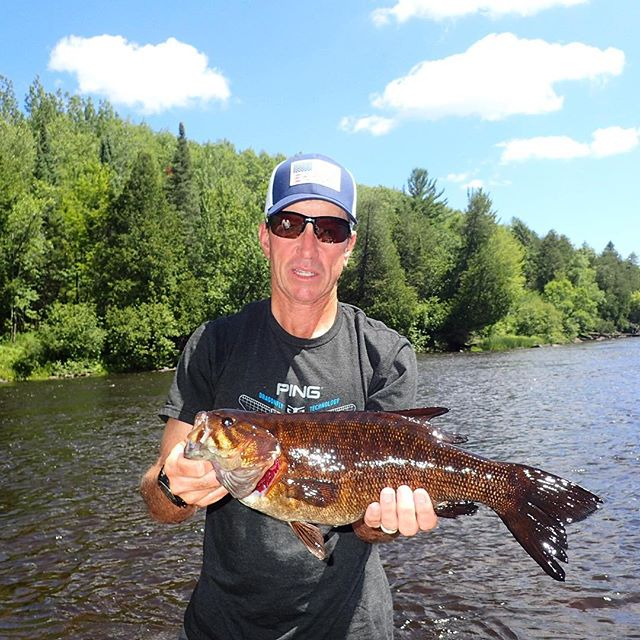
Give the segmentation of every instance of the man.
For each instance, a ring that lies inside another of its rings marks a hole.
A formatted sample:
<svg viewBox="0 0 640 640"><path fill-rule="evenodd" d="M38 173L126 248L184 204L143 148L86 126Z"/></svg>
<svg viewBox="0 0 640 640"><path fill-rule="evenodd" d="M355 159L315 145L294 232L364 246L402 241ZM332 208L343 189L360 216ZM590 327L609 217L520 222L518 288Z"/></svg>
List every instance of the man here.
<svg viewBox="0 0 640 640"><path fill-rule="evenodd" d="M207 507L202 573L186 610L182 637L191 640L347 639L374 640L392 638L392 602L376 546L360 540L349 527L323 529L330 560L322 562L311 555L286 524L254 511L228 496L208 462L184 459L183 448L197 411L224 407L278 412L311 411L328 407L346 410L398 409L415 406L416 356L407 340L353 306L338 303L337 282L356 242L356 186L351 173L325 155L296 155L275 167L268 187L265 222L259 228L259 240L271 270L271 299L250 304L236 315L206 323L193 334L182 355L162 416L166 421L159 459L144 475L141 490L153 517L164 522L181 522L199 507ZM364 522L389 534L411 535L434 527L437 519L426 491L403 486L383 489L379 501L368 506Z"/></svg>

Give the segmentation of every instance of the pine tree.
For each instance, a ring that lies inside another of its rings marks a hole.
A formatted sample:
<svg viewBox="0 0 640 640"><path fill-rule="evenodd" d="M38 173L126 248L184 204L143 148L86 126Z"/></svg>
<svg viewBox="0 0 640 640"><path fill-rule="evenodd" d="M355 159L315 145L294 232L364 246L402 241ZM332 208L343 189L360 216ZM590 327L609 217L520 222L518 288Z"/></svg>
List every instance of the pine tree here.
<svg viewBox="0 0 640 640"><path fill-rule="evenodd" d="M374 317L381 320L404 335L409 334L413 324L417 302L416 293L406 282L400 260L391 235L390 212L385 206L384 189L360 189L358 211L358 239L348 268L345 272L340 283L340 297L346 301L358 306Z"/></svg>
<svg viewBox="0 0 640 640"><path fill-rule="evenodd" d="M498 227L490 198L481 190L470 192L463 228L463 244L456 271L455 288L451 294L450 311L443 329L444 339L452 349L464 348L473 333L498 321L508 312L523 284L522 269L523 252L519 243L504 228Z"/></svg>
<svg viewBox="0 0 640 640"><path fill-rule="evenodd" d="M179 132L172 164L167 171L167 179L166 188L168 201L175 209L181 218L186 239L188 244L192 242L199 223L200 215L198 191L196 187L189 148L184 126L182 121L179 125Z"/></svg>
<svg viewBox="0 0 640 640"><path fill-rule="evenodd" d="M180 237L179 225L175 215L166 204L157 164L149 153L141 151L121 194L109 208L102 225L102 241L96 250L95 279L96 297L102 314L107 306L125 307L142 303L171 299L176 294L177 280L176 274L180 271L183 252L175 239Z"/></svg>

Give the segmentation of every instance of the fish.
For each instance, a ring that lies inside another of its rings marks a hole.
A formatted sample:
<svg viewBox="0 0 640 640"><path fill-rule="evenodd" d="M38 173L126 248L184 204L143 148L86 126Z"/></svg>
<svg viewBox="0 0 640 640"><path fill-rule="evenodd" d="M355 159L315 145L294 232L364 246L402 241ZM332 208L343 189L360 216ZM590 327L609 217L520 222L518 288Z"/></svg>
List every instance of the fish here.
<svg viewBox="0 0 640 640"><path fill-rule="evenodd" d="M392 540L393 536L365 525L363 517L368 504L378 501L382 488L407 485L413 489L423 488L429 493L437 516L451 518L475 513L479 504L487 506L498 515L516 540L544 571L555 580L565 581L565 571L559 562L568 563L566 524L582 521L602 506L601 498L573 482L535 467L485 458L460 448L467 438L435 427L430 420L447 412L445 407L425 407L395 411L349 411L282 414L223 409L198 412L184 449L185 458L211 461L220 482L234 498L249 507L287 523L310 552L322 560L327 556L320 525L342 526L351 525L359 537L370 542Z"/></svg>

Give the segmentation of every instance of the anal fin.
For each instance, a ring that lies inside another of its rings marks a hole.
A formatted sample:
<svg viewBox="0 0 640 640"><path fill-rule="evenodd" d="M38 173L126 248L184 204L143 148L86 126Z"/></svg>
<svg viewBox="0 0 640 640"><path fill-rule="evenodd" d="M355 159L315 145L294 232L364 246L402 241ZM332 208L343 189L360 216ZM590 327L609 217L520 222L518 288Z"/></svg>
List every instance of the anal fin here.
<svg viewBox="0 0 640 640"><path fill-rule="evenodd" d="M439 503L434 506L434 510L438 517L447 518L456 518L465 515L474 515L478 509L478 505L471 501L448 501Z"/></svg>

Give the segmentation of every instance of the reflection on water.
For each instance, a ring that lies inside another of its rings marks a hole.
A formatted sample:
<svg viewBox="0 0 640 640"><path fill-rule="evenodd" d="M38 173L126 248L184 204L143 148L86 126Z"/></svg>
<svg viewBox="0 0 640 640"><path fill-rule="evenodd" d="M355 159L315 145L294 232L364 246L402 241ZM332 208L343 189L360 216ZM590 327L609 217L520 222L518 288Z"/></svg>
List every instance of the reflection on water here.
<svg viewBox="0 0 640 640"><path fill-rule="evenodd" d="M469 435L468 449L491 457L531 464L575 480L605 498L605 508L587 520L569 527L569 560L566 584L550 580L512 538L497 516L483 508L476 516L442 522L435 532L382 547L396 608L396 637L402 640L456 638L545 639L640 638L640 506L640 340L632 339L574 346L516 351L500 354L462 354L420 357L420 398L423 404L449 406L451 413L436 420L440 426ZM137 491L139 476L155 457L162 425L155 415L166 393L171 373L20 384L0 387L0 478L0 638L79 639L112 638L173 640L200 566L202 518L174 526L154 524L147 517Z"/></svg>

